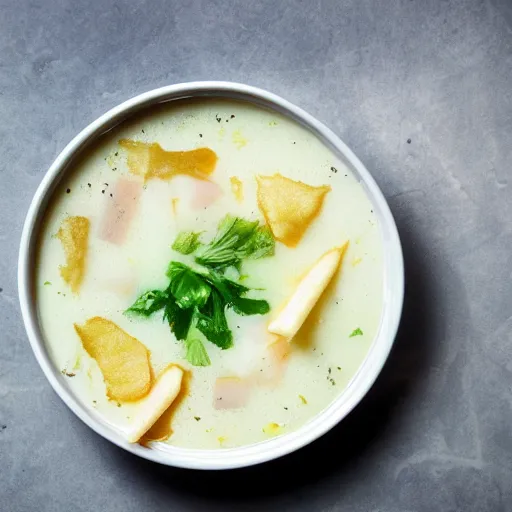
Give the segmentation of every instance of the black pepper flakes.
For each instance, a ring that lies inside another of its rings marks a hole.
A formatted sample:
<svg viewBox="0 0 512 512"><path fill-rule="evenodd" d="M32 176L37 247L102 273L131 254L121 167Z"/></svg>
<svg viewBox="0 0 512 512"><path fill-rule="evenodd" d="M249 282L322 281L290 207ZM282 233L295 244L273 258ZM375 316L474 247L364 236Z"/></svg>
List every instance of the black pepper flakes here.
<svg viewBox="0 0 512 512"><path fill-rule="evenodd" d="M235 115L233 114L232 113L230 117L231 119L235 118Z"/></svg>
<svg viewBox="0 0 512 512"><path fill-rule="evenodd" d="M283 408L286 410L288 410L288 408L286 407Z"/></svg>
<svg viewBox="0 0 512 512"><path fill-rule="evenodd" d="M92 187L91 183L89 183L87 184L90 189Z"/></svg>
<svg viewBox="0 0 512 512"><path fill-rule="evenodd" d="M116 151L114 154L114 156L116 156L117 157L119 153Z"/></svg>
<svg viewBox="0 0 512 512"><path fill-rule="evenodd" d="M220 123L222 119L220 117L217 113L215 117L215 118L218 123Z"/></svg>
<svg viewBox="0 0 512 512"><path fill-rule="evenodd" d="M407 138L407 143L410 144L411 144L412 140L409 138L408 140Z"/></svg>
<svg viewBox="0 0 512 512"><path fill-rule="evenodd" d="M143 128L142 130L141 130L144 135L145 133L144 129Z"/></svg>
<svg viewBox="0 0 512 512"><path fill-rule="evenodd" d="M330 168L333 173L337 173L338 171L334 166L330 166L332 167Z"/></svg>
<svg viewBox="0 0 512 512"><path fill-rule="evenodd" d="M196 421L200 421L202 419L200 417L196 416L194 416L194 418Z"/></svg>
<svg viewBox="0 0 512 512"><path fill-rule="evenodd" d="M110 195L111 199L113 196L113 194L111 192Z"/></svg>
<svg viewBox="0 0 512 512"><path fill-rule="evenodd" d="M105 192L105 190L102 190L102 194L106 193Z"/></svg>
<svg viewBox="0 0 512 512"><path fill-rule="evenodd" d="M67 188L66 193L68 193L68 195L71 191L71 189L69 188Z"/></svg>
<svg viewBox="0 0 512 512"><path fill-rule="evenodd" d="M5 430L7 427L7 425L2 425L1 429L2 427L2 430Z"/></svg>
<svg viewBox="0 0 512 512"><path fill-rule="evenodd" d="M203 134L200 133L199 136L201 139L203 136Z"/></svg>

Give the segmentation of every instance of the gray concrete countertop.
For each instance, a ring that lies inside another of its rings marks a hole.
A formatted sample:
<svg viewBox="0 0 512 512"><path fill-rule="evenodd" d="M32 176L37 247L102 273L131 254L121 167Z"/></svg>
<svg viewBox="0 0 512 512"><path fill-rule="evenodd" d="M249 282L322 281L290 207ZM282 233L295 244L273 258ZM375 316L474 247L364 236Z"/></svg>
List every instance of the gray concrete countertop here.
<svg viewBox="0 0 512 512"><path fill-rule="evenodd" d="M508 0L261 0L242 2L231 0L156 0L68 2L64 0L0 0L0 435L0 509L5 512L219 510L395 512L512 511L512 3ZM238 472L204 473L167 468L139 460L101 439L72 414L50 388L32 354L21 321L17 297L16 266L20 232L29 202L46 169L66 143L84 126L111 107L136 94L165 84L202 79L222 79L244 82L272 90L303 107L336 131L370 169L389 201L403 238L407 277L406 303L402 327L389 362L368 397L339 427L309 447L276 462Z"/></svg>

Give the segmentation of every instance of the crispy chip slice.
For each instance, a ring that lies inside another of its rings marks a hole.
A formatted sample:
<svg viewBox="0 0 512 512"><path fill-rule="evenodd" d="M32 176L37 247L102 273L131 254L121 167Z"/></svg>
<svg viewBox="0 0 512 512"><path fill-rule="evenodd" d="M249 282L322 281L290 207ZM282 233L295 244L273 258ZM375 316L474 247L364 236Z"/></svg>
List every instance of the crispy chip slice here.
<svg viewBox="0 0 512 512"><path fill-rule="evenodd" d="M60 240L65 253L66 265L60 267L60 272L63 279L70 287L73 293L78 293L84 277L86 263L90 225L89 219L81 216L70 216L63 221L59 230L56 235Z"/></svg>
<svg viewBox="0 0 512 512"><path fill-rule="evenodd" d="M256 176L258 188L257 193L258 205L272 231L275 238L290 247L296 246L299 242L307 229L320 212L325 195L331 190L331 186L311 186L299 181L292 180L277 173L272 176Z"/></svg>
<svg viewBox="0 0 512 512"><path fill-rule="evenodd" d="M138 340L127 333L112 321L99 317L94 317L87 320L84 325L74 324L75 329L81 340L84 348L90 356L96 360L103 375L107 388L107 395L112 399L122 401L134 401L143 397L149 392L151 385L151 372L149 360L150 353L146 347Z"/></svg>
<svg viewBox="0 0 512 512"><path fill-rule="evenodd" d="M174 175L182 174L189 175L199 179L205 179L214 171L218 157L212 149L205 147L187 151L166 151L157 143L148 143L127 139L123 139L119 141L120 146L127 151L127 161L130 172L136 175L143 176L146 181L152 178L156 178L164 180L170 180Z"/></svg>

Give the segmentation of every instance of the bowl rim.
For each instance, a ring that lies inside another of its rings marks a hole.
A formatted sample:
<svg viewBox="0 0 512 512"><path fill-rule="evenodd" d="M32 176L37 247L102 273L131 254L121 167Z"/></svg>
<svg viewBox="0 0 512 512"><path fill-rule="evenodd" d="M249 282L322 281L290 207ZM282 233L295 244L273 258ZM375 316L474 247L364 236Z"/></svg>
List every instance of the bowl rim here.
<svg viewBox="0 0 512 512"><path fill-rule="evenodd" d="M18 292L24 326L37 361L54 390L71 410L86 424L97 433L114 444L142 458L170 466L194 469L231 469L254 465L280 457L297 450L319 438L346 417L362 399L373 385L386 361L393 345L400 322L404 296L404 268L402 250L398 231L390 209L380 189L366 168L341 139L322 123L299 107L275 94L259 88L239 83L220 81L202 81L176 84L162 87L140 94L109 110L87 126L66 145L45 174L30 204L23 228L20 244L18 264ZM129 443L94 411L90 411L73 393L49 358L39 326L33 288L34 259L38 234L37 227L46 209L47 202L59 180L67 172L69 165L83 148L126 119L153 105L193 97L223 97L247 101L279 112L302 124L332 149L349 167L361 184L374 207L380 226L384 249L383 309L379 329L361 365L347 386L329 406L297 430L262 442L241 447L216 450L205 450L182 448L161 444L151 448Z"/></svg>

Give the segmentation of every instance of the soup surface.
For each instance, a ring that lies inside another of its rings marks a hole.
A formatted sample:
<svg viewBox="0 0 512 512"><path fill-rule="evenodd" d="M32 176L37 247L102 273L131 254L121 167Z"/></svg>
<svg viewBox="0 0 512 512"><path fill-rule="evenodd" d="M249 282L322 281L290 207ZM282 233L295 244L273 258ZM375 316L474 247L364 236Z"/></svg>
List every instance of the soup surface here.
<svg viewBox="0 0 512 512"><path fill-rule="evenodd" d="M108 372L75 328L98 316L114 324L148 348L152 381L169 363L178 364L186 371L179 396L142 441L160 440L179 447L215 449L251 444L295 430L328 406L346 387L362 363L377 332L382 310L383 262L381 232L366 193L344 164L309 131L279 114L246 103L225 100L175 101L127 122L108 133L76 163L56 191L45 217L40 241L36 288L39 319L51 357L72 390L86 406L96 411L113 428L123 433L141 412L141 401L123 400L107 384ZM187 360L185 343L177 340L160 310L147 317L124 313L141 295L150 290L165 290L170 283L166 272L171 261L181 262L200 270L193 253L185 255L171 247L180 232L201 233L198 239L208 243L217 233L219 223L227 214L266 224L257 193L257 176L272 176L276 174L315 187L331 187L301 238L286 245L276 240L274 255L242 259L238 270L233 266L222 270L223 275L252 289L246 296L269 302L268 314L238 315L231 306L226 308L227 323L232 334L232 347L223 350L197 332L210 364L198 367ZM269 347L268 323L275 319L303 276L324 253L349 241L341 266L294 338L286 344L290 350L277 356ZM87 228L87 247L66 254L66 236L73 238L73 232L64 228L69 217L82 218L82 229ZM219 394L233 392L219 389L219 378L225 387L237 386L234 406L219 407ZM150 158L154 176L136 174L136 165L147 165ZM201 153L177 153L206 147ZM118 194L130 200L124 206ZM186 166L196 168L188 174Z"/></svg>

